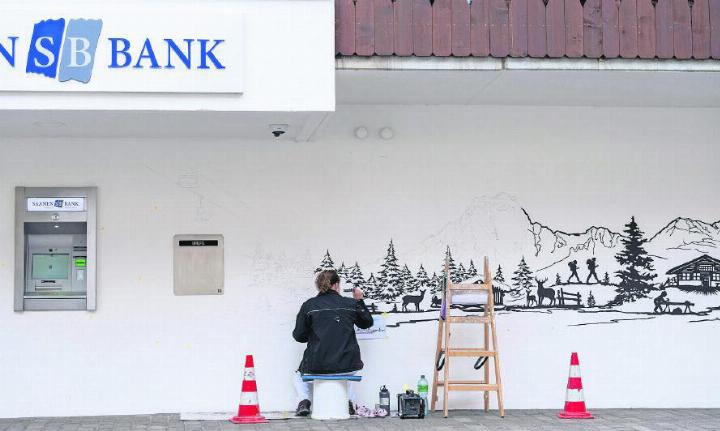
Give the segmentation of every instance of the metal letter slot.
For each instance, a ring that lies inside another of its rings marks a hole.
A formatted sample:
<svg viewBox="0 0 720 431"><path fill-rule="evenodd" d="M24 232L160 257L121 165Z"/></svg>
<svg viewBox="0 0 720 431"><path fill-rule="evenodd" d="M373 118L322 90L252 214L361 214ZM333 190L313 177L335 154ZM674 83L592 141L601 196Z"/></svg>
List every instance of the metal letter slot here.
<svg viewBox="0 0 720 431"><path fill-rule="evenodd" d="M224 241L222 235L175 235L173 239L173 247L174 295L219 295L224 293Z"/></svg>

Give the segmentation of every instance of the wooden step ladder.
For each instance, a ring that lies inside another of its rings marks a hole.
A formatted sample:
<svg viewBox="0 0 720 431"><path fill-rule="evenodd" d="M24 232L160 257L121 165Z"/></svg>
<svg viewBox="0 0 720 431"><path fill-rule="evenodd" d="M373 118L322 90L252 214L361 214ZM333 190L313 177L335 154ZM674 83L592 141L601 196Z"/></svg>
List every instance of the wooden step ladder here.
<svg viewBox="0 0 720 431"><path fill-rule="evenodd" d="M481 284L455 284L451 281L447 260L445 264L446 285L443 294L443 303L438 324L437 343L431 405L431 410L435 411L439 387L443 388L443 407L444 417L448 417L449 391L484 391L484 410L488 412L490 404L490 392L496 392L499 412L500 416L504 418L503 390L500 371L500 364L495 323L494 304L494 297L492 285L492 277L489 266L489 259L484 257L484 275ZM454 347L450 345L452 332L450 328L456 324L482 324L484 331L484 345L478 348L472 347ZM451 357L477 357L476 369L483 368L484 375L482 380L450 380ZM451 315L454 295L469 294L487 294L487 299L482 315ZM490 382L490 361L494 370L494 382ZM440 370L443 369L443 379L438 381Z"/></svg>

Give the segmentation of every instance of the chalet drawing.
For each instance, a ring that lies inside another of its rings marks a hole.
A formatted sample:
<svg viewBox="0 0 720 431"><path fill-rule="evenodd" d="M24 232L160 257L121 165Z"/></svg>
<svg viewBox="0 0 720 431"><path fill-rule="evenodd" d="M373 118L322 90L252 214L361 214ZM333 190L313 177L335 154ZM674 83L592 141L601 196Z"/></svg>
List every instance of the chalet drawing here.
<svg viewBox="0 0 720 431"><path fill-rule="evenodd" d="M690 261L675 267L667 271L668 279L668 284L679 287L698 288L702 290L715 290L720 289L720 260L707 255L703 255Z"/></svg>

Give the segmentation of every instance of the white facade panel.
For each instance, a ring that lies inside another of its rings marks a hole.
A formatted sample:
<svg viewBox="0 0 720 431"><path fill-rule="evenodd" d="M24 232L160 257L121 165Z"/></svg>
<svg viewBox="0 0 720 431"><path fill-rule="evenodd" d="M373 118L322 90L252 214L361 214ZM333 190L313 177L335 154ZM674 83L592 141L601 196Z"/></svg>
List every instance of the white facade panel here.
<svg viewBox="0 0 720 431"><path fill-rule="evenodd" d="M508 287L521 257L551 289L582 293L582 310L526 306L524 296L505 298L517 307L498 311L497 322L507 408L563 408L570 353L579 352L588 407L720 407L720 372L717 366L717 317L718 295L694 295L692 314L652 313L655 294L605 311L587 305L589 289L598 303L612 299L617 287L615 255L622 246L592 232L621 233L632 215L646 234L660 284L667 268L688 261L699 249L676 250L671 247L691 238L682 223L717 227L718 109L543 107L342 107L308 143L266 140L208 139L1 139L0 144L0 237L13 237L13 186L98 186L98 306L96 312L12 312L12 242L0 246L0 417L115 414L190 411L232 411L239 401L244 355L254 353L260 406L267 411L295 408L291 378L304 348L290 337L298 306L313 293L312 273L328 249L336 264L359 265L365 278L378 272L391 238L399 261L416 273L421 263L430 275L440 270L447 244L457 263L478 265L487 254L494 268L502 266ZM436 329L429 291L419 304L421 312L387 312L386 338L360 341L365 366L358 389L360 403L375 405L381 384L396 392L432 371ZM224 237L226 277L223 296L173 296L172 236L189 232L214 232ZM611 285L586 281L585 249L577 249L581 282L552 287L557 272L565 282L569 274L562 240L594 238L600 278L609 271ZM450 405L455 408L480 407L479 396L458 394ZM461 377L474 377L471 359L455 366ZM365 141L354 138L352 130L361 125L370 131ZM376 134L381 127L392 127L395 137L385 141ZM82 166L78 170L41 169L37 166ZM670 300L683 301L678 289L669 289ZM458 344L470 334L457 333ZM702 249L717 258L718 250Z"/></svg>

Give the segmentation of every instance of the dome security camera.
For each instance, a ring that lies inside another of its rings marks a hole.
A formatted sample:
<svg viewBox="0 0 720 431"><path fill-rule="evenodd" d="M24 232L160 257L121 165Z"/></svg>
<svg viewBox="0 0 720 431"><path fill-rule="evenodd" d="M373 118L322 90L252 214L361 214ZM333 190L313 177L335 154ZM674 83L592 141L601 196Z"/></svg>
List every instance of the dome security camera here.
<svg viewBox="0 0 720 431"><path fill-rule="evenodd" d="M275 138L279 138L280 137L286 133L289 127L287 124L272 124L268 126L270 127L271 132Z"/></svg>

